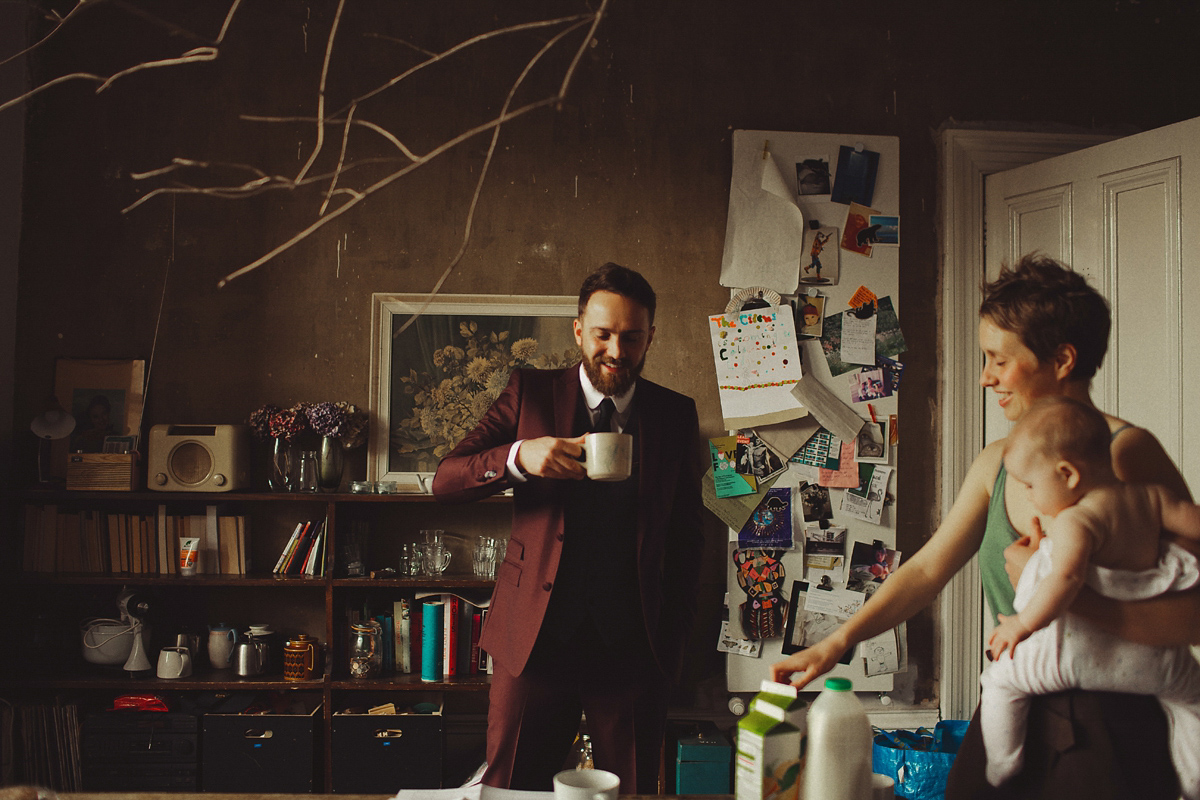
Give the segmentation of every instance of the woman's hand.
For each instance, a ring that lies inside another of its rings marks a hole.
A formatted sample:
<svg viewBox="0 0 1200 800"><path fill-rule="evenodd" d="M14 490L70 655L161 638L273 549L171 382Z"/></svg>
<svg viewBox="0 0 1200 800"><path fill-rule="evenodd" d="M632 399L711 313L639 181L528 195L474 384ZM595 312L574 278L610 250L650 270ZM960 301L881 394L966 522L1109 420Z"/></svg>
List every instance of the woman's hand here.
<svg viewBox="0 0 1200 800"><path fill-rule="evenodd" d="M817 644L795 653L782 661L775 663L771 668L772 680L779 683L786 683L795 676L790 682L797 688L802 688L834 667L844 652L831 642L832 637L828 637Z"/></svg>
<svg viewBox="0 0 1200 800"><path fill-rule="evenodd" d="M1033 517L1029 535L1020 538L1004 549L1005 569L1010 581L1015 588L1024 569L1026 564L1040 545L1041 541L1045 536L1039 518Z"/></svg>

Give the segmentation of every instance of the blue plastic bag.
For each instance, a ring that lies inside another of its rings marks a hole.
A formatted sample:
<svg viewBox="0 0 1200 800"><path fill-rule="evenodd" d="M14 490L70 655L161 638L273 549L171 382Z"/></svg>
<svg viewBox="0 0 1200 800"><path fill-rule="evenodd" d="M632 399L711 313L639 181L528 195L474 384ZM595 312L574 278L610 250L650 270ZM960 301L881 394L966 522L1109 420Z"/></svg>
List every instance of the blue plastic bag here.
<svg viewBox="0 0 1200 800"><path fill-rule="evenodd" d="M966 720L945 720L938 723L932 733L928 729L885 731L876 728L873 746L873 772L893 777L895 796L920 800L944 800L947 778L968 725Z"/></svg>

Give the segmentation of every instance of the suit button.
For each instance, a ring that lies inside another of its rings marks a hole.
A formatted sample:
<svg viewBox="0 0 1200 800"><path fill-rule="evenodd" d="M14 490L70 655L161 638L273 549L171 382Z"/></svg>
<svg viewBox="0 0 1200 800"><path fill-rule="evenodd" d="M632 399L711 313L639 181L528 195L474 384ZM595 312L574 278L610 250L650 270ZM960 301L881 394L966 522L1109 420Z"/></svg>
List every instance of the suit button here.
<svg viewBox="0 0 1200 800"><path fill-rule="evenodd" d="M556 537L558 541L563 541L565 537L563 533L560 532L556 534Z"/></svg>
<svg viewBox="0 0 1200 800"><path fill-rule="evenodd" d="M550 582L544 582L542 588L546 591L551 591L552 587L552 583Z"/></svg>
<svg viewBox="0 0 1200 800"><path fill-rule="evenodd" d="M493 470L489 470L484 473L484 480L490 480L496 477L497 473Z"/></svg>

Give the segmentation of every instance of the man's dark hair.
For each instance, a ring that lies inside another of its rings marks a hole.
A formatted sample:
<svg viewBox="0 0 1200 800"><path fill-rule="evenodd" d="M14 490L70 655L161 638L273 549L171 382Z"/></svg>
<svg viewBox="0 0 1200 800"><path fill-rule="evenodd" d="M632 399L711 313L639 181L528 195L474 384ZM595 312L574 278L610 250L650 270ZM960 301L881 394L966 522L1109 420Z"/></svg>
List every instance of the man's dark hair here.
<svg viewBox="0 0 1200 800"><path fill-rule="evenodd" d="M656 310L656 294L650 285L640 273L623 266L610 262L602 266L585 278L579 294L578 313L581 318L592 294L598 291L608 291L630 298L647 309L651 324L653 324Z"/></svg>

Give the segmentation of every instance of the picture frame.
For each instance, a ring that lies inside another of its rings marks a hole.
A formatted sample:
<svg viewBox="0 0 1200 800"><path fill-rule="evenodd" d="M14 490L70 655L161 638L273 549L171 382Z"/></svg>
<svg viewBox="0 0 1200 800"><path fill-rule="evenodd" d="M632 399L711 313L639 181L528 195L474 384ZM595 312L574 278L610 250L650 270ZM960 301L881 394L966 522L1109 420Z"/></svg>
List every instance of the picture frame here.
<svg viewBox="0 0 1200 800"><path fill-rule="evenodd" d="M372 420L368 449L368 481L395 481L399 491L429 493L437 462L476 424L503 389L513 368L528 367L548 369L577 365L580 356L572 325L578 314L578 298L571 296L495 295L441 295L373 293L371 314L370 411Z"/></svg>
<svg viewBox="0 0 1200 800"><path fill-rule="evenodd" d="M59 358L55 362L55 395L60 405L76 419L75 427L69 437L53 442L51 475L65 479L68 454L74 452L105 453L105 440L112 437L133 437L133 447L140 440L145 388L145 361L141 359L113 360Z"/></svg>

